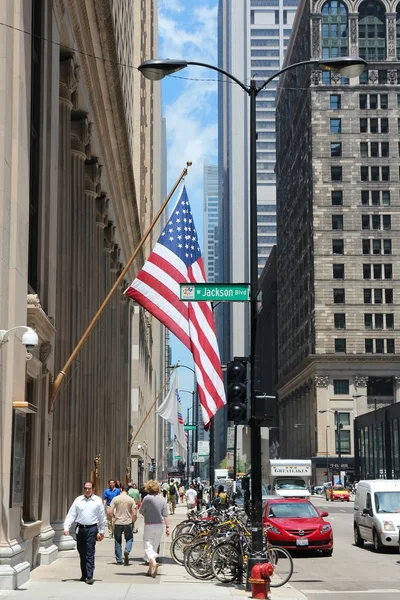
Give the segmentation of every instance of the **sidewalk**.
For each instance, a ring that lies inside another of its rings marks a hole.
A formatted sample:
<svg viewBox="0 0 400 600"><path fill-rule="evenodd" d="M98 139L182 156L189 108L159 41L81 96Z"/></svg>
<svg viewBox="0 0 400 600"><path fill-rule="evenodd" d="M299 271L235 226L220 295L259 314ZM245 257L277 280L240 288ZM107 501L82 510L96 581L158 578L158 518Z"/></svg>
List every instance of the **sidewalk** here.
<svg viewBox="0 0 400 600"><path fill-rule="evenodd" d="M150 600L176 600L176 597L188 597L192 600L208 600L212 598L251 598L251 593L246 591L243 586L225 585L215 581L200 581L192 578L181 565L176 564L170 556L170 539L163 535L160 550L160 565L157 578L153 579L146 576L148 566L144 565L142 536L143 532L143 518L139 515L137 523L139 533L134 535L134 542L128 567L116 565L114 553L114 540L107 538L96 545L96 554L95 583L91 586L79 581L80 575L78 551L61 552L60 558L51 565L41 566L32 571L30 580L16 591L0 591L0 600L70 600L75 597L82 596L87 600L99 600L112 598L116 600L143 598ZM288 584L283 587L271 590L269 597L273 600L307 600L303 594ZM171 530L186 517L186 505L178 504L175 515L170 515L169 519ZM163 588L159 587L162 582Z"/></svg>

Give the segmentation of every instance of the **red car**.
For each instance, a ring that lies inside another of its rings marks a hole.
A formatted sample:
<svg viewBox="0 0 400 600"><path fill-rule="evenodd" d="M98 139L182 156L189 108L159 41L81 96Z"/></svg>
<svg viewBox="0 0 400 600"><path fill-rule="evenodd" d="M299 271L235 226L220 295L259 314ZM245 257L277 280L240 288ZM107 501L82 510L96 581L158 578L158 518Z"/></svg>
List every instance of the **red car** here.
<svg viewBox="0 0 400 600"><path fill-rule="evenodd" d="M322 551L323 556L332 556L333 550L333 532L330 523L324 520L328 513L319 511L309 500L302 498L289 498L276 497L267 499L262 526L267 530L268 541L272 544L281 546L288 550L305 550L309 549Z"/></svg>

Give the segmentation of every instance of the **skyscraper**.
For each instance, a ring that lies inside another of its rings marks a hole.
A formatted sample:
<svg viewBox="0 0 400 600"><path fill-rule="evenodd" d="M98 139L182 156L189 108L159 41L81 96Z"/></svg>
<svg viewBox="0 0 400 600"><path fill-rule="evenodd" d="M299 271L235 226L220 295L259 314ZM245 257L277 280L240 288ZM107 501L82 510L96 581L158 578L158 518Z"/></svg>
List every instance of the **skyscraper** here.
<svg viewBox="0 0 400 600"><path fill-rule="evenodd" d="M203 255L207 282L219 282L218 245L218 203L219 199L218 178L218 166L211 166L205 163L203 174L204 216L203 221L204 243Z"/></svg>
<svg viewBox="0 0 400 600"><path fill-rule="evenodd" d="M219 86L219 143L220 199L219 254L221 282L249 282L249 98L240 86L221 76ZM220 0L218 33L219 39L219 66L247 85L254 79L260 86L282 66L291 31L298 0L243 0L239 2L228 0ZM277 79L258 95L256 109L257 129L258 259L258 269L260 275L276 239L275 130L275 98ZM244 356L249 354L249 316L247 304L234 303L231 307L227 304L219 309L218 318L223 363L231 360L233 356Z"/></svg>
<svg viewBox="0 0 400 600"><path fill-rule="evenodd" d="M345 0L329 0L323 4L301 0L287 56L287 65L303 60L360 55L368 60L368 68L358 77L349 80L339 75L308 66L289 71L282 77L277 95L277 186L278 240L279 399L283 436L282 451L292 457L311 457L314 465L313 481L319 482L338 474L341 453L341 468L351 480L354 475L353 420L358 414L400 401L399 382L399 262L400 250L397 237L399 201L399 127L398 112L400 93L398 64L400 51L396 44L396 15L385 10L380 2L367 0L357 6ZM372 438L367 431L364 443L376 457L384 454L384 437Z"/></svg>

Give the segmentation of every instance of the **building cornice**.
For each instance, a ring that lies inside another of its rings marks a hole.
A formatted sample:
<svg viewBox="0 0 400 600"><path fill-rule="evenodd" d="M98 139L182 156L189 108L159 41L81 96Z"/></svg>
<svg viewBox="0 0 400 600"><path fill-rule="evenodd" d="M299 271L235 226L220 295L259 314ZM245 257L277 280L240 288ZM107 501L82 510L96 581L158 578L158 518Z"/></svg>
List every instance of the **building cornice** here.
<svg viewBox="0 0 400 600"><path fill-rule="evenodd" d="M358 376L371 374L371 369L381 368L386 366L392 370L394 375L400 375L400 364L398 355L345 355L326 354L322 355L310 355L303 361L290 373L278 382L277 387L277 392L280 397L285 396L299 386L304 384L310 378L314 379L314 375L325 375L333 370L335 371L340 370L341 373L346 374L352 372Z"/></svg>

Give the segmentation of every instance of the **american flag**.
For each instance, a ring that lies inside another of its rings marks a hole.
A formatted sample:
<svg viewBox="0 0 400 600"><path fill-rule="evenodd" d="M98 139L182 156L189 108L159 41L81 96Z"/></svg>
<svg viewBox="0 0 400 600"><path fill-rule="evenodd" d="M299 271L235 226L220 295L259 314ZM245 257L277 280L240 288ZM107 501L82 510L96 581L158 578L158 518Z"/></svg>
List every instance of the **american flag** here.
<svg viewBox="0 0 400 600"><path fill-rule="evenodd" d="M205 283L204 267L190 205L184 186L172 213L153 250L143 267L125 293L141 305L170 330L192 352L204 425L207 430L210 420L219 408L226 403L219 352L215 330L214 320L210 303L204 302L184 302L180 300L180 283Z"/></svg>

